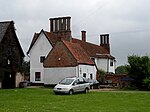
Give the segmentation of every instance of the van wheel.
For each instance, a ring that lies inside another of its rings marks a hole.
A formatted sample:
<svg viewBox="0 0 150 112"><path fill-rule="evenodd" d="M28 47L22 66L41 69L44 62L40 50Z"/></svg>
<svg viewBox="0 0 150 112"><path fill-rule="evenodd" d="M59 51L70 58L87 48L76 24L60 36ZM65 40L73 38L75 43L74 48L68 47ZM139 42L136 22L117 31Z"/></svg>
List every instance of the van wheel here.
<svg viewBox="0 0 150 112"><path fill-rule="evenodd" d="M85 88L85 93L88 93L89 91L89 89L87 88Z"/></svg>
<svg viewBox="0 0 150 112"><path fill-rule="evenodd" d="M72 89L69 91L69 95L72 95L73 94L73 90Z"/></svg>

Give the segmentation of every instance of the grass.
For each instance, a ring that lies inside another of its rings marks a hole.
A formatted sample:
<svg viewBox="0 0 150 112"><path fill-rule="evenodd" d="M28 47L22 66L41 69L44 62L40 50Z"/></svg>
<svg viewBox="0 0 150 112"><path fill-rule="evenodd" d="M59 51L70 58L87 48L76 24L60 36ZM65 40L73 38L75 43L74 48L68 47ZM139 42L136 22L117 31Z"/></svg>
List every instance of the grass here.
<svg viewBox="0 0 150 112"><path fill-rule="evenodd" d="M150 110L150 92L134 92L130 91L126 92L127 91L119 92L91 92L87 94L77 94L69 96L70 95L55 95L51 89L45 88L27 88L25 89L0 89L0 112L149 112Z"/></svg>

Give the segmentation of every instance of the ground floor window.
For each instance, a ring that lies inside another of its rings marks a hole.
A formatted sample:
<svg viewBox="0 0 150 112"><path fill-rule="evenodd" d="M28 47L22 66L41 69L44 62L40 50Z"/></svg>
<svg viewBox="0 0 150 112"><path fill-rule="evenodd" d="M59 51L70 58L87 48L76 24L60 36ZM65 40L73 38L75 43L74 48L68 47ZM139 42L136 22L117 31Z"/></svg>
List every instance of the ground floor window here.
<svg viewBox="0 0 150 112"><path fill-rule="evenodd" d="M35 81L41 81L41 72L35 72Z"/></svg>
<svg viewBox="0 0 150 112"><path fill-rule="evenodd" d="M86 73L83 73L83 77L87 78L86 77Z"/></svg>
<svg viewBox="0 0 150 112"><path fill-rule="evenodd" d="M93 79L93 75L91 73L90 75L90 79Z"/></svg>

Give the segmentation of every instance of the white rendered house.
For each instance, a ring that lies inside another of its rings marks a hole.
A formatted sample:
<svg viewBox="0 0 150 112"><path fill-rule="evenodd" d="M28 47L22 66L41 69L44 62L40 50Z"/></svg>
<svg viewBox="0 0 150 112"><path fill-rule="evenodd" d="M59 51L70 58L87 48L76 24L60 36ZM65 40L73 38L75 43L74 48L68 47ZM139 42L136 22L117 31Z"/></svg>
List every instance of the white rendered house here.
<svg viewBox="0 0 150 112"><path fill-rule="evenodd" d="M62 79L66 77L75 76L80 76L93 79L96 79L96 75L97 69L102 69L109 73L115 73L115 59L110 53L109 40L109 36L108 34L102 35L100 36L101 40L101 44L100 45L96 45L88 42L86 42L86 31L82 31L82 40L77 39L73 38L71 34L70 21L71 17L61 17L57 18L51 18L50 21L50 32L47 32L43 30L42 29L40 33L35 33L28 51L27 53L30 57L30 81L34 83L51 84L56 84Z"/></svg>

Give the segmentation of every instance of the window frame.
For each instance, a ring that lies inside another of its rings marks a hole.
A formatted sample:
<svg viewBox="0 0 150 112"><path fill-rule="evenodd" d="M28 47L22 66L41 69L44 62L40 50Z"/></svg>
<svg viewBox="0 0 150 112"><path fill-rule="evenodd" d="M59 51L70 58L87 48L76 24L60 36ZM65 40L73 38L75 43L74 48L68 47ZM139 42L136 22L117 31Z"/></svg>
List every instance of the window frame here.
<svg viewBox="0 0 150 112"><path fill-rule="evenodd" d="M35 81L41 81L41 72L35 72Z"/></svg>
<svg viewBox="0 0 150 112"><path fill-rule="evenodd" d="M114 64L113 60L110 60L110 66L114 66Z"/></svg>
<svg viewBox="0 0 150 112"><path fill-rule="evenodd" d="M43 63L45 59L45 56L40 56L40 63Z"/></svg>
<svg viewBox="0 0 150 112"><path fill-rule="evenodd" d="M83 77L86 78L86 73L83 73Z"/></svg>

